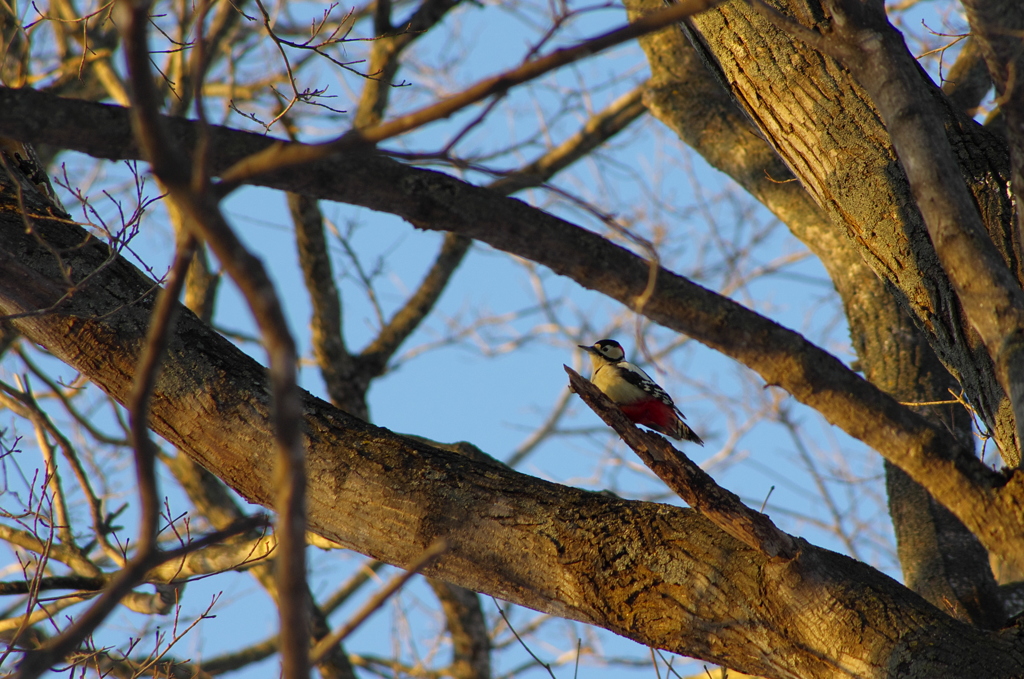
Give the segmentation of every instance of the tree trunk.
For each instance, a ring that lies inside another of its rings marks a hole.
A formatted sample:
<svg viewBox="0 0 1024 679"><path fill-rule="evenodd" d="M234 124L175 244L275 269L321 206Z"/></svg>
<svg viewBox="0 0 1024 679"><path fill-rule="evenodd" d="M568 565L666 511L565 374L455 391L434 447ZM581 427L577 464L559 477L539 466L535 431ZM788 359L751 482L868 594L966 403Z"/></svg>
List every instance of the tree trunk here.
<svg viewBox="0 0 1024 679"><path fill-rule="evenodd" d="M1009 403L996 379L991 361L975 330L967 324L954 291L937 259L886 129L865 92L839 63L787 34L745 2L728 2L691 19L694 43L765 138L836 227L886 283L929 338L940 359L973 399L972 405L991 430L1007 465L1018 466L1020 459ZM937 88L931 86L933 98L918 105L938 108L946 121L946 132L988 231L1008 267L1022 280L1010 193L1009 155L1005 142L953 108ZM819 2L794 0L776 6L827 35L831 18Z"/></svg>
<svg viewBox="0 0 1024 679"><path fill-rule="evenodd" d="M853 240L836 228L738 106L721 80L715 77L679 27L671 27L640 39L653 73L645 99L652 112L716 168L728 174L782 220L825 266L842 300L861 370L873 383L902 402L934 402L951 400L949 390L958 386L937 359L925 337L899 305L887 284L870 269ZM987 554L974 536L899 468L886 463L889 499L907 585L936 605L988 628L998 627L1006 616L997 598ZM958 404L917 409L933 422L956 432L967 451L974 447L969 414ZM660 7L659 0L626 0L631 17Z"/></svg>

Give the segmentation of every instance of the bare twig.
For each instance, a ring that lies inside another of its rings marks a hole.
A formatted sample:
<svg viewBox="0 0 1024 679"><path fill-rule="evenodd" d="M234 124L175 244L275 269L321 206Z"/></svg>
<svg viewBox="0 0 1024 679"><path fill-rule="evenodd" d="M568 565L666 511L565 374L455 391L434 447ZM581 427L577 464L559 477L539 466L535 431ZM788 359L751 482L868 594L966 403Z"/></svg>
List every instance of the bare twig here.
<svg viewBox="0 0 1024 679"><path fill-rule="evenodd" d="M641 99L644 91L650 84L645 82L633 90L618 98L604 110L590 118L578 132L530 163L492 182L488 187L505 195L510 195L526 188L543 184L560 171L591 152L630 124L647 111Z"/></svg>
<svg viewBox="0 0 1024 679"><path fill-rule="evenodd" d="M70 387L59 385L31 359L23 347L19 347L15 352L18 357L28 368L34 376L44 382L54 396L60 401L76 423L84 428L93 438L102 443L117 446L125 446L130 444L127 438L120 438L106 434L98 429L93 422L76 408L73 402L74 394L81 390L76 387ZM88 480L85 476L81 465L76 456L68 460L73 464L78 481L84 488L88 487ZM74 452L68 441L68 448L64 448L64 442L60 441L65 454ZM91 501L98 502L93 492L89 488L87 492ZM51 434L57 437L57 431L53 430Z"/></svg>
<svg viewBox="0 0 1024 679"><path fill-rule="evenodd" d="M442 247L432 266L416 291L390 320L370 345L361 353L360 358L368 370L375 376L381 374L388 360L398 348L418 326L437 301L455 270L461 262L472 243L471 239L455 234L445 234Z"/></svg>
<svg viewBox="0 0 1024 679"><path fill-rule="evenodd" d="M54 515L53 519L61 542L71 549L78 550L79 548L75 542L62 483L57 468L53 447L48 439L45 425L37 419L33 424L36 432L37 443L45 464L44 476L51 495ZM26 398L34 400L27 381L23 387Z"/></svg>
<svg viewBox="0 0 1024 679"><path fill-rule="evenodd" d="M624 26L583 42L575 47L561 49L509 71L484 80L458 94L412 113L372 127L351 131L332 141L317 145L291 145L277 144L241 160L221 175L220 191L222 195L257 176L322 159L346 148L356 148L375 144L451 115L460 110L493 95L500 94L515 86L537 78L562 66L596 54L609 48L679 21L715 5L717 0L685 0L664 9L656 11Z"/></svg>
<svg viewBox="0 0 1024 679"><path fill-rule="evenodd" d="M451 675L456 679L491 679L491 665L490 656L491 646L488 628L480 603L480 598L477 593L433 578L428 578L429 584L442 605L448 630L451 637L452 652Z"/></svg>
<svg viewBox="0 0 1024 679"><path fill-rule="evenodd" d="M315 664L334 646L340 643L360 625L388 599L410 579L416 575L419 571L428 566L448 549L447 543L442 537L432 543L408 568L404 573L396 576L365 603L361 609L342 627L318 642L310 654L310 663Z"/></svg>
<svg viewBox="0 0 1024 679"><path fill-rule="evenodd" d="M158 493L155 469L156 449L148 435L148 408L149 398L166 345L177 297L182 287L195 242L189 239L179 245L166 290L162 290L156 303L149 332L129 401L141 511L136 553L95 604L72 625L40 650L28 657L20 671L22 678L34 677L72 652L90 635L122 598L141 580L153 561L160 558L156 543L159 518Z"/></svg>
<svg viewBox="0 0 1024 679"><path fill-rule="evenodd" d="M511 623L497 600L491 597L502 619L515 638L522 647L532 657L536 664L544 668L552 679L557 679L553 672L550 663L547 663L540 659L522 638L519 633Z"/></svg>
<svg viewBox="0 0 1024 679"><path fill-rule="evenodd" d="M168 561L172 561L190 553L267 523L266 515L255 515L237 523L225 530L217 531L176 549L167 551L153 550L147 551L145 559L132 559L124 570L120 571L89 610L78 619L70 628L37 651L26 653L23 662L11 679L34 679L75 650L82 640L77 637L83 630L92 631L109 612L145 575L148 570Z"/></svg>
<svg viewBox="0 0 1024 679"><path fill-rule="evenodd" d="M299 424L302 418L296 379L296 348L274 287L260 261L249 252L233 232L220 211L203 171L192 173L179 148L171 143L160 124L157 95L149 69L149 51L147 41L148 3L136 5L125 0L123 32L134 102L133 111L137 137L156 173L183 214L192 232L207 242L244 295L264 338L269 360L273 395L273 416L278 455L278 577L281 646L284 677L298 679L308 675L308 631L305 541L305 459Z"/></svg>
<svg viewBox="0 0 1024 679"><path fill-rule="evenodd" d="M382 561L370 560L363 564L361 568L344 583L340 586L336 592L323 601L321 608L325 614L330 614L345 602L380 570L386 565Z"/></svg>

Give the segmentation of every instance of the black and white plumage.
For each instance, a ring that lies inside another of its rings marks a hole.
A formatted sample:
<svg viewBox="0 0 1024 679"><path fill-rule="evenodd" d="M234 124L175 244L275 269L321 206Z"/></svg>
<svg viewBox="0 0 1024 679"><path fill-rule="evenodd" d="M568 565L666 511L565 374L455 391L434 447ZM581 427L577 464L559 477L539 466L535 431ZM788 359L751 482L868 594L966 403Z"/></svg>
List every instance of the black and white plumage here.
<svg viewBox="0 0 1024 679"><path fill-rule="evenodd" d="M703 440L683 421L684 416L666 391L639 367L625 360L625 354L620 344L616 340L602 339L592 346L578 345L589 354L594 370L591 381L607 396L634 422L676 439L690 441L703 446Z"/></svg>

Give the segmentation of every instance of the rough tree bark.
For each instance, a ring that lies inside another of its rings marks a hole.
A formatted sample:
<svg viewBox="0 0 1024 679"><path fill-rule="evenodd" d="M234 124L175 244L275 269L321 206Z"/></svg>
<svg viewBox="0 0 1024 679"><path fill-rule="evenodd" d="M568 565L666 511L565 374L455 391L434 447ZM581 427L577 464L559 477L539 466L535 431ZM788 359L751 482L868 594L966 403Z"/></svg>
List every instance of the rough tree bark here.
<svg viewBox="0 0 1024 679"><path fill-rule="evenodd" d="M977 412L992 431L1007 464L1016 466L1020 459L1010 407L976 331L967 324L954 291L938 261L884 125L868 95L839 63L789 34L745 2L729 2L696 16L691 22L695 43L758 129L829 218L853 241L858 252L887 284L929 336L941 360L971 396ZM920 104L935 108L945 120L947 134L958 155L961 170L991 236L1007 264L1021 282L1020 251L1009 196L1009 156L1005 142L956 111L933 85L933 99ZM829 16L821 3L796 1L776 5L820 31L830 31Z"/></svg>
<svg viewBox="0 0 1024 679"><path fill-rule="evenodd" d="M644 300L643 314L669 328L683 332L756 370L768 384L780 386L911 475L973 531L990 551L1013 563L1024 563L1024 474L1000 475L961 451L962 445L946 431L905 408L799 335L663 268L658 273L655 294ZM349 153L304 168L262 176L260 184L326 199L333 199L400 215L417 227L456 232L532 260L631 307L639 307L650 277L650 263L593 233L514 200L507 200L444 174L413 168L370 153ZM123 108L61 100L44 95L0 89L0 131L16 138L52 142L103 157L138 157ZM272 138L210 126L211 170L215 173L240 156L275 143ZM195 123L168 119L174 137L190 147L198 129ZM33 102L48 107L50 116L32 115Z"/></svg>
<svg viewBox="0 0 1024 679"><path fill-rule="evenodd" d="M950 390L959 387L937 359L925 336L860 254L856 243L835 226L739 107L722 80L709 70L681 27L673 27L640 39L652 70L652 79L644 100L654 114L714 166L729 175L767 207L821 260L841 297L860 365L868 379L902 402L937 402L950 400ZM888 494L907 585L940 607L949 607L958 615L988 627L997 627L1005 618L987 556L976 537L897 467L887 462ZM955 431L968 450L974 447L969 414L958 404L928 406L919 410L932 421ZM660 5L659 0L628 0L630 14L642 13ZM965 96L964 108L976 106L978 97Z"/></svg>
<svg viewBox="0 0 1024 679"><path fill-rule="evenodd" d="M861 676L956 676L970 670L990 677L1015 676L1024 659L1017 629L990 633L949 617L891 579L848 558L803 543L800 557L790 562L769 562L718 530L691 510L620 500L549 483L491 465L480 464L374 427L306 394L303 409L308 448L310 527L327 538L394 564L409 564L435 537L446 537L452 549L428 571L431 576L556 615L595 624L647 644L770 677ZM5 174L0 227L0 312L12 315L19 330L92 379L116 399L125 399L144 336L154 283L68 220L26 181L16 184ZM273 447L265 370L183 308L170 344L168 361L153 396L153 429L253 502L268 505L273 501ZM97 271L54 310L70 283L81 282L91 271Z"/></svg>
<svg viewBox="0 0 1024 679"><path fill-rule="evenodd" d="M964 413L932 408L915 413L895 400L931 400L956 378L1012 467L1020 462L1012 412L984 346L966 319L933 250L887 132L869 97L840 64L792 36L745 3L731 2L696 17L687 26L695 51L674 27L644 41L654 76L646 101L658 117L776 213L823 260L842 296L868 383L802 338L663 270L643 313L742 361L884 455L894 466L891 497L909 589L863 564L802 542L797 559L766 560L689 510L615 499L545 482L382 430L304 394L310 527L325 537L392 564L409 564L437 537L446 537L451 549L427 571L438 579L550 613L602 626L636 641L768 677L1018 677L1024 664L1024 628L997 630L1003 618L982 547L1019 567L1024 561L1024 481L1019 470L1000 475L983 466L946 426ZM123 402L129 392L153 297L153 282L69 220L10 163L4 169L0 199L0 311L14 326ZM263 185L395 213L419 227L477 238L541 264L633 307L647 283L647 263L602 239L499 194L374 155L347 155L259 179ZM185 310L181 310L165 368L153 397L153 429L255 504L273 503L273 448L265 370ZM124 110L0 88L0 134L112 158L139 158ZM1009 199L1010 163L1005 141L976 125L935 88L926 104L937 108L986 228L1009 270L1022 281L1019 234ZM210 157L214 173L271 143L264 137L211 127ZM776 6L826 34L831 15L818 2L795 0ZM176 119L173 133L190 148L196 126ZM631 12L654 5L630 0Z"/></svg>

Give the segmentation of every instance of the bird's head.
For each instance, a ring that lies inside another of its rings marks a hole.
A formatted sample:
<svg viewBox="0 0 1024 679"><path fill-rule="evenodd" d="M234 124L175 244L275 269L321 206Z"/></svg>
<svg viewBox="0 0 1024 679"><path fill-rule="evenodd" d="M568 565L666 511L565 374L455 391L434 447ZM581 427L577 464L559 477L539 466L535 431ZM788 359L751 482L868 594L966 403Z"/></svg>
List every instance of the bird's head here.
<svg viewBox="0 0 1024 679"><path fill-rule="evenodd" d="M602 339L591 346L577 345L586 351L590 356L595 368L605 362L616 363L623 360L625 356L624 352L621 346L617 341L610 339Z"/></svg>

